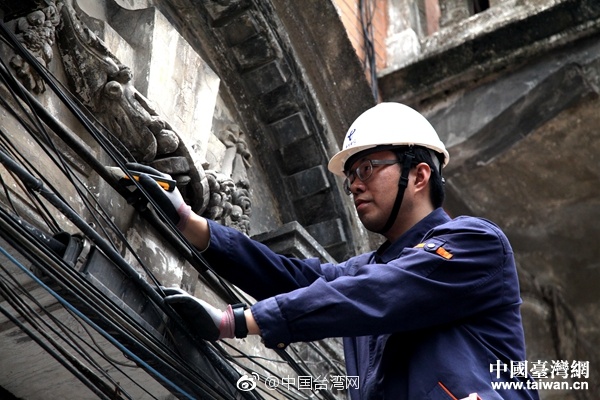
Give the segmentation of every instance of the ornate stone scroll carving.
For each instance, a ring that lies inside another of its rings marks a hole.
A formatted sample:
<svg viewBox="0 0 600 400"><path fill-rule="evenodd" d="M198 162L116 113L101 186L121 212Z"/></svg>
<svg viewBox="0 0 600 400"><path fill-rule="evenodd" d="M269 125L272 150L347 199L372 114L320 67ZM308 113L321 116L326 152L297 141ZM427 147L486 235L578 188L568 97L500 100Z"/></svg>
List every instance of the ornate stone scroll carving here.
<svg viewBox="0 0 600 400"><path fill-rule="evenodd" d="M117 136L130 152L135 159L149 164L158 156L164 156L175 152L179 144L179 138L172 129L170 125L157 114L150 102L135 89L132 82L133 74L130 68L120 64L117 70L108 72L108 80L96 98L95 107L98 117L111 132Z"/></svg>
<svg viewBox="0 0 600 400"><path fill-rule="evenodd" d="M168 123L156 111L150 100L143 96L134 86L132 69L120 61L108 48L105 43L84 24L71 4L60 1L61 23L57 32L57 44L62 57L67 80L79 99L92 111L98 119L109 131L109 137L130 161L135 161L147 164L171 175L177 180L180 191L196 211L205 209L208 198L208 183L202 169L195 166L187 149L181 145L179 136Z"/></svg>
<svg viewBox="0 0 600 400"><path fill-rule="evenodd" d="M173 153L179 145L179 139L167 122L158 116L150 101L138 92L132 83L133 75L131 68L122 64L96 35L81 22L73 7L65 4L62 8L62 24L58 42L67 75L78 96L95 113L97 117L124 146L135 160L150 164L157 156Z"/></svg>
<svg viewBox="0 0 600 400"><path fill-rule="evenodd" d="M20 42L43 66L48 66L53 58L53 51L52 47L55 40L55 31L57 26L60 21L59 11L56 4L51 4L40 10L33 11L25 16L18 18L15 22L15 35ZM21 56L17 54L10 59L10 64L25 87L33 92L38 94L42 93L46 90L44 82L25 60Z"/></svg>
<svg viewBox="0 0 600 400"><path fill-rule="evenodd" d="M237 125L230 125L216 135L226 147L225 153L219 172L212 170L206 172L210 189L210 200L204 215L225 225L230 226L248 235L250 230L251 201L249 189L250 185L246 175L246 168L250 167L250 160L251 156L244 138L244 134Z"/></svg>
<svg viewBox="0 0 600 400"><path fill-rule="evenodd" d="M129 160L145 163L172 175L177 181L182 194L197 212L248 234L250 229L251 200L246 170L250 165L251 156L242 131L237 125L229 125L216 135L226 148L219 170L206 171L195 166L189 153L172 127L157 112L151 101L141 94L134 85L132 69L120 61L107 46L79 17L76 2L59 1L42 11L35 11L17 22L19 37L39 60L47 65L52 58L52 45L55 37L61 55L68 84L81 101L91 110L102 125L107 128L108 136ZM21 63L22 75L27 77L31 83L28 88L43 90L43 82L25 73L29 69L25 63Z"/></svg>

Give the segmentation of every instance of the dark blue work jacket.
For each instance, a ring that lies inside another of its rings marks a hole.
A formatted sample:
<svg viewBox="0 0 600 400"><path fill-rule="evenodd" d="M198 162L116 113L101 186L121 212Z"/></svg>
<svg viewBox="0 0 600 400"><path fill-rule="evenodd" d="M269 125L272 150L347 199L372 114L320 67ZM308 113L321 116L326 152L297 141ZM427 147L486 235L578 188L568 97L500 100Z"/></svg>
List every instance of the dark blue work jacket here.
<svg viewBox="0 0 600 400"><path fill-rule="evenodd" d="M339 264L321 264L317 259L299 260L281 256L236 231L211 222L210 246L203 254L218 273L259 300L251 309L267 347L282 348L291 342L311 341L329 337L344 337L347 376L360 376L359 390L350 389L351 399L460 399L476 392L484 399L538 399L537 391L526 389L494 390L491 382L527 382L511 376L510 362L525 362L526 358L520 311L521 297L513 253L506 237L497 226L487 220L471 217L451 219L441 208L434 211L393 243L386 243L376 252L359 255Z"/></svg>

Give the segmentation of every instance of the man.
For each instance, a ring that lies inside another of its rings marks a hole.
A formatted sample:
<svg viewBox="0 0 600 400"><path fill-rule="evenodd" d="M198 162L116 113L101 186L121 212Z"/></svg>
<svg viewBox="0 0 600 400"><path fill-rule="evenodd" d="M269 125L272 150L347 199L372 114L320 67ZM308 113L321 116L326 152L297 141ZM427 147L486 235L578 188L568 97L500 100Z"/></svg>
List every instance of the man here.
<svg viewBox="0 0 600 400"><path fill-rule="evenodd" d="M344 187L353 198L358 217L367 229L382 234L387 240L377 251L359 255L339 264L321 264L317 259L299 260L278 255L236 231L205 219L191 212L178 194L162 191L149 177L139 180L218 273L259 300L249 310L230 306L223 312L181 291L166 288L166 299L200 337L210 340L261 334L266 347L283 348L291 342L319 340L328 337L344 337L347 375L360 377L360 388L350 392L352 399L461 399L475 392L483 399L537 399L537 392L525 388L526 381L512 373L511 362L518 366L526 360L523 332L519 308L521 303L515 262L508 240L497 226L486 220L470 217L450 218L441 207L444 197L442 169L449 161L449 155L434 129L425 118L413 109L399 103L382 103L364 112L350 127L341 150L329 163L330 171L345 178ZM491 382L523 382L523 389L495 390Z"/></svg>

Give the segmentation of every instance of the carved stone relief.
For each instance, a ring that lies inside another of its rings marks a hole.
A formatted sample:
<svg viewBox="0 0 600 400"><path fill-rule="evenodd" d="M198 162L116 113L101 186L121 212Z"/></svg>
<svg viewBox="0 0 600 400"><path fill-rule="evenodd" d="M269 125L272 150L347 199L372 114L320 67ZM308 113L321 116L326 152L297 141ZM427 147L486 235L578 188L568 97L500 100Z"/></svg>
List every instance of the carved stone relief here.
<svg viewBox="0 0 600 400"><path fill-rule="evenodd" d="M133 74L132 70L117 59L100 39L80 21L73 7L65 4L62 8L62 23L59 32L58 45L64 61L65 70L78 96L96 115L103 124L127 150L132 159L149 164L159 156L170 155L178 149L179 139L167 122L158 115L149 101L137 91L132 82ZM175 171L164 171L171 173Z"/></svg>
<svg viewBox="0 0 600 400"><path fill-rule="evenodd" d="M147 164L171 175L176 179L180 190L195 211L248 235L250 227L251 203L246 169L250 166L251 156L244 138L244 134L237 125L229 125L216 135L225 147L225 153L220 166L216 169L205 172L203 168L196 167L188 150L181 143L181 139L168 122L159 115L151 101L141 94L134 85L132 68L122 63L107 46L80 18L76 3L60 1L42 10L35 11L17 21L16 33L20 40L45 67L53 58L52 47L55 39L62 57L63 65L69 84L79 98L94 114L98 120L108 131L109 138L129 160ZM29 66L18 56L14 56L12 64L28 89L40 93L44 91L43 81L33 74Z"/></svg>
<svg viewBox="0 0 600 400"><path fill-rule="evenodd" d="M95 106L98 118L112 133L116 135L129 151L134 158L145 163L150 163L160 156L167 156L175 152L179 145L179 138L172 129L170 125L158 115L148 100L137 91L132 83L133 74L129 67L120 65L116 72L110 71L108 75L108 80L97 96Z"/></svg>
<svg viewBox="0 0 600 400"><path fill-rule="evenodd" d="M18 18L15 23L15 35L21 44L45 67L49 65L53 58L53 51L52 47L55 39L55 30L60 20L59 11L54 3L40 10L33 11L25 16ZM31 67L23 59L20 55L15 55L10 59L10 64L25 87L35 93L39 94L45 92L45 85L43 81Z"/></svg>
<svg viewBox="0 0 600 400"><path fill-rule="evenodd" d="M71 5L59 0L61 7L61 23L57 33L57 42L69 83L79 98L95 115L110 133L109 138L125 155L129 160L147 164L173 176L177 181L179 189L195 210L203 210L206 205L208 184L203 170L195 166L184 146L180 146L180 138L167 121L158 114L150 100L144 97L134 86L132 69L120 61L107 47L105 43L86 26L78 16L77 10Z"/></svg>
<svg viewBox="0 0 600 400"><path fill-rule="evenodd" d="M218 221L226 226L230 226L248 235L250 228L251 202L249 190L250 184L246 176L246 170L250 165L251 156L244 138L244 134L237 125L229 125L217 135L226 148L219 172L212 170L206 172L211 193L209 203L204 215L208 218Z"/></svg>

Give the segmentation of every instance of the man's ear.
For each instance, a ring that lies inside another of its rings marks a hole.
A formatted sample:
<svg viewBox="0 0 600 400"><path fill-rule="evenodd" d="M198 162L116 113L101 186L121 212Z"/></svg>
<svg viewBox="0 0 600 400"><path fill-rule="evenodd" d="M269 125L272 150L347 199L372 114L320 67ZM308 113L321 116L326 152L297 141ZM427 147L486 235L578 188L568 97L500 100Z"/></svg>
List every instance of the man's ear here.
<svg viewBox="0 0 600 400"><path fill-rule="evenodd" d="M432 172L430 166L424 162L420 162L414 169L415 173L415 177L414 184L417 187L414 189L418 190L426 188L429 182Z"/></svg>

